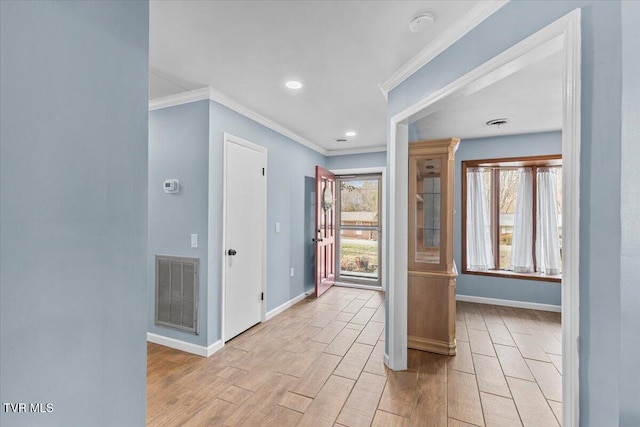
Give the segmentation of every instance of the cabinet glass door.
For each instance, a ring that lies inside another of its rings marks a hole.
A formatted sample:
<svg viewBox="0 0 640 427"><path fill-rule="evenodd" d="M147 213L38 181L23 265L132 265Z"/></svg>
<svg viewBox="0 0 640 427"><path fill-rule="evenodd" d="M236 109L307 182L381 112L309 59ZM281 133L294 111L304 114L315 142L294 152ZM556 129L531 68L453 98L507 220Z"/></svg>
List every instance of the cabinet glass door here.
<svg viewBox="0 0 640 427"><path fill-rule="evenodd" d="M440 264L441 240L441 208L440 204L441 198L441 176L442 162L441 158L417 158L416 162L415 175L416 182L415 227L416 232L415 239L415 262L435 264Z"/></svg>

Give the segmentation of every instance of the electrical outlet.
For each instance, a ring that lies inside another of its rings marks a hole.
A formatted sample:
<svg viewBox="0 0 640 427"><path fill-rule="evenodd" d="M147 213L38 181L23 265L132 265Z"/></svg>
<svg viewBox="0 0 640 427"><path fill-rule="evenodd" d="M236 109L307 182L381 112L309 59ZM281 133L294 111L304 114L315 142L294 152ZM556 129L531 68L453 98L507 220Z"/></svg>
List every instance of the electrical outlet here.
<svg viewBox="0 0 640 427"><path fill-rule="evenodd" d="M280 223L275 223L275 231L276 233L280 233Z"/></svg>
<svg viewBox="0 0 640 427"><path fill-rule="evenodd" d="M191 247L194 248L198 248L198 234L191 234Z"/></svg>
<svg viewBox="0 0 640 427"><path fill-rule="evenodd" d="M294 268L292 267L290 271L290 277L292 277L293 279L294 275Z"/></svg>

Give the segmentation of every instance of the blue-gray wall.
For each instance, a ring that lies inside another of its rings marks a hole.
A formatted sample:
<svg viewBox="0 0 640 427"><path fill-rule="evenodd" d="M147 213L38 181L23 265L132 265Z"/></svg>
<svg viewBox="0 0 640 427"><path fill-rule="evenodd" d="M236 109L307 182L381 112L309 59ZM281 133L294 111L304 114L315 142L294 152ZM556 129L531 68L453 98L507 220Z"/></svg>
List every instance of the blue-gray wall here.
<svg viewBox="0 0 640 427"><path fill-rule="evenodd" d="M1 426L141 426L145 424L146 322L148 2L1 2L0 7L0 197L0 402L53 403L53 413L13 414L0 410Z"/></svg>
<svg viewBox="0 0 640 427"><path fill-rule="evenodd" d="M640 426L640 356L640 267L640 233L638 229L638 220L640 213L640 45L640 2L624 1L622 5L622 29L623 33L622 48L623 62L622 75L623 81L622 104L622 147L621 176L622 188L621 217L622 221L621 286L621 313L620 382L620 426Z"/></svg>
<svg viewBox="0 0 640 427"><path fill-rule="evenodd" d="M561 132L547 132L542 133L462 140L455 155L456 170L455 177L455 206L456 214L454 224L454 257L459 271L462 272L462 161L495 158L516 157L562 153ZM492 277L468 274L459 274L457 281L457 294L556 305L561 305L561 283Z"/></svg>
<svg viewBox="0 0 640 427"><path fill-rule="evenodd" d="M208 213L208 164L209 142L209 100L201 101L149 112L149 165L148 178L149 189L148 196L149 222L148 250L149 254L147 265L148 322L150 332L204 346L208 345L207 336L209 325L207 321L207 251ZM198 310L199 336L160 326L155 326L155 255L168 255L195 258L199 259L199 305ZM180 192L173 194L164 193L163 181L170 178L178 178L180 182ZM190 234L198 234L199 240L198 248L191 248Z"/></svg>
<svg viewBox="0 0 640 427"><path fill-rule="evenodd" d="M620 359L620 274L621 222L619 210L621 193L621 118L622 66L621 3L616 1L575 1L547 2L511 1L388 94L388 119L399 112L465 74L576 8L582 8L582 102L581 107L580 254L580 419L583 426L618 425L620 413L619 395L620 375L612 367L612 361ZM633 38L633 34L625 34L625 40ZM636 391L640 385L636 382L632 387ZM637 234L637 224L632 226Z"/></svg>
<svg viewBox="0 0 640 427"><path fill-rule="evenodd" d="M267 148L267 312L313 288L313 254L311 242L314 218L311 209L315 199L315 165L326 166L325 157L258 123L213 101L201 101L149 112L149 199L148 320L150 332L204 346L208 346L220 339L221 283L222 248L218 243L222 240L223 136L225 132ZM200 336L154 325L155 279L154 254L198 257L200 261ZM209 168L213 170L214 184L211 192L216 208L212 213L215 239L212 271L207 271ZM168 178L179 178L182 190L176 195L164 194L161 183ZM191 249L190 244L190 233L199 234L199 249ZM209 143L213 151L214 162L209 165ZM280 233L275 233L275 223L280 223ZM294 278L290 277L290 268L294 268Z"/></svg>
<svg viewBox="0 0 640 427"><path fill-rule="evenodd" d="M386 151L379 152L347 155L331 156L327 157L326 163L328 170L348 169L378 167L386 167Z"/></svg>

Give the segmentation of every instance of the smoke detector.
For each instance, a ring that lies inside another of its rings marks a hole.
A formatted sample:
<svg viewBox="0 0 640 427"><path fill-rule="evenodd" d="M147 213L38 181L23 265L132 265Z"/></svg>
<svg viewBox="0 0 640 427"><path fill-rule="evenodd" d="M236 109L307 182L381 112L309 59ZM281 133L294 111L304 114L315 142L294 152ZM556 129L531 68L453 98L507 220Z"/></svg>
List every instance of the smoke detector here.
<svg viewBox="0 0 640 427"><path fill-rule="evenodd" d="M417 15L412 19L409 25L410 31L414 33L420 33L425 31L428 26L434 22L434 18L432 14L424 12Z"/></svg>
<svg viewBox="0 0 640 427"><path fill-rule="evenodd" d="M497 118L499 119L494 119L486 122L486 125L489 126L495 126L499 128L501 126L508 124L509 120L508 118Z"/></svg>

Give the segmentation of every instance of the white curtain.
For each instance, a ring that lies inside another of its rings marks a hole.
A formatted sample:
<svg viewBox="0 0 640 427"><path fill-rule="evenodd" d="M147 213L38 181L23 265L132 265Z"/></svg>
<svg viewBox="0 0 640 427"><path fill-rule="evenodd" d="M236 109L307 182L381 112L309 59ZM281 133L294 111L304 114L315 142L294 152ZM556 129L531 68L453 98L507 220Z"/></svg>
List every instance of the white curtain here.
<svg viewBox="0 0 640 427"><path fill-rule="evenodd" d="M512 239L511 260L511 268L514 272L525 273L529 273L534 271L533 264L533 191L532 172L530 168L523 168L519 170L519 177L517 193L516 209L514 219L514 226Z"/></svg>
<svg viewBox="0 0 640 427"><path fill-rule="evenodd" d="M494 260L493 256L489 217L482 169L476 168L469 168L467 171L467 205L466 228L467 238L466 243L467 269L470 271L481 271L495 268Z"/></svg>
<svg viewBox="0 0 640 427"><path fill-rule="evenodd" d="M544 274L553 275L560 274L561 270L560 265L560 258L558 224L557 197L556 189L557 187L557 171L553 168L539 168L537 176L536 242L536 252L537 270Z"/></svg>

